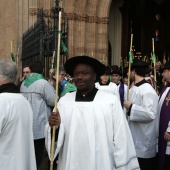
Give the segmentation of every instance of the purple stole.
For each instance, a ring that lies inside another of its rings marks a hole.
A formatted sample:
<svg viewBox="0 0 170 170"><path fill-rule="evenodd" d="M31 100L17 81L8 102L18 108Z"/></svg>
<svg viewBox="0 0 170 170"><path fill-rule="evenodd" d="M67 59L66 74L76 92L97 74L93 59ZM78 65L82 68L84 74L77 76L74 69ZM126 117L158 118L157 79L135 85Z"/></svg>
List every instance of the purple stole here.
<svg viewBox="0 0 170 170"><path fill-rule="evenodd" d="M170 120L170 100L167 107L166 104L166 97L170 94L170 90L169 90L163 102L162 107L160 113L159 131L158 150L158 154L159 166L159 170L163 170L164 166L164 162L166 150L167 143L164 138L164 133L165 133L168 126L168 124ZM160 99L162 95L165 92L166 88L165 86L162 90L161 94L160 95Z"/></svg>
<svg viewBox="0 0 170 170"><path fill-rule="evenodd" d="M120 100L122 108L124 107L124 84L122 83L120 83L119 92L120 96Z"/></svg>

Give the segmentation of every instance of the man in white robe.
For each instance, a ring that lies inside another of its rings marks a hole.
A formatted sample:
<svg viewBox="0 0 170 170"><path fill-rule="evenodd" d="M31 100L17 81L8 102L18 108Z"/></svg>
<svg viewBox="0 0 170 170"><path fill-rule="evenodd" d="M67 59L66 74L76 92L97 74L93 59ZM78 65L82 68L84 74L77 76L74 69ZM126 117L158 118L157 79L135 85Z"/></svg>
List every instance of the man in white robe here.
<svg viewBox="0 0 170 170"><path fill-rule="evenodd" d="M17 77L17 70L16 65L14 62L6 60L1 60L0 63L0 170L37 170L36 166L34 149L33 136L33 113L29 102L25 99L23 95L18 93L18 89L14 83Z"/></svg>
<svg viewBox="0 0 170 170"><path fill-rule="evenodd" d="M145 62L138 60L132 64L131 75L131 79L134 80L135 85L131 87L129 93L129 101L124 102L126 109L129 109L128 116L129 114L129 124L133 139L139 163L141 170L155 170L156 168L156 163L155 159L156 155L156 149L157 133L156 129L157 119L158 97L155 91L151 85L144 79L145 72L145 68L147 68L147 64Z"/></svg>
<svg viewBox="0 0 170 170"><path fill-rule="evenodd" d="M68 93L59 100L58 107L59 112L50 114L49 123L46 127L46 146L49 154L50 153L51 143L51 127L55 125L59 126L58 132L56 136L56 140L55 157L59 152L58 166L57 170L117 170L115 169L124 170L128 170L139 169L138 161L137 160L133 142L129 128L121 107L119 99L114 95L95 88L96 75L101 76L104 72L104 65L95 59L87 56L79 56L69 59L65 64L66 71L69 75L73 76L75 84L77 88L77 92ZM60 116L61 118L61 125L60 122Z"/></svg>
<svg viewBox="0 0 170 170"><path fill-rule="evenodd" d="M110 81L111 71L109 67L107 66L105 66L105 71L103 75L101 77L100 75L100 79L98 83L97 81L95 84L95 87L100 90L104 90L104 91L115 95L119 98L120 98L118 88L115 83L111 82Z"/></svg>
<svg viewBox="0 0 170 170"><path fill-rule="evenodd" d="M122 74L120 69L117 65L113 65L112 67L111 65L112 73L112 79L113 83L115 83L117 85L120 97L120 99L121 105L126 116L126 108L124 106L124 101L127 100L127 96L128 86L124 84L122 80L121 79Z"/></svg>

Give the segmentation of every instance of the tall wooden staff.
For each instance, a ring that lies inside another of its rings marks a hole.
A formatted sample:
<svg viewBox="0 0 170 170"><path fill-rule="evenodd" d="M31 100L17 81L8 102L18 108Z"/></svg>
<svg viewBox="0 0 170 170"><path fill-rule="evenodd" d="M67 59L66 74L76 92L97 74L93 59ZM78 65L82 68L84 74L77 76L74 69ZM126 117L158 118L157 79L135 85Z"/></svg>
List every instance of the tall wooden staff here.
<svg viewBox="0 0 170 170"><path fill-rule="evenodd" d="M56 71L56 91L55 102L55 106L53 111L56 112L57 112L57 108L58 96L58 80L59 70L60 56L60 52L61 36L61 10L59 13L59 22L58 27L59 25L58 34L58 45L57 56ZM51 153L50 157L51 161L50 166L50 170L53 170L54 154L55 137L56 129L58 127L54 126L53 126L52 140L51 147Z"/></svg>
<svg viewBox="0 0 170 170"><path fill-rule="evenodd" d="M54 72L55 74L54 65L54 59L56 55L56 51L54 49L52 59L51 66L50 70L51 74L49 78L50 80L50 84L52 80L52 76Z"/></svg>
<svg viewBox="0 0 170 170"><path fill-rule="evenodd" d="M18 69L19 61L19 49L18 47L16 58L17 67Z"/></svg>
<svg viewBox="0 0 170 170"><path fill-rule="evenodd" d="M54 50L52 60L51 69L54 69L54 62L55 54L56 50L55 52Z"/></svg>
<svg viewBox="0 0 170 170"><path fill-rule="evenodd" d="M11 54L13 51L13 44L11 40Z"/></svg>
<svg viewBox="0 0 170 170"><path fill-rule="evenodd" d="M155 82L154 87L155 91L157 91L157 86L156 81L157 83L156 74L156 58L155 54L154 50L155 52L154 47L154 38L152 38L152 51L151 55L152 61L154 65L154 78Z"/></svg>
<svg viewBox="0 0 170 170"><path fill-rule="evenodd" d="M131 63L133 63L132 50L133 34L131 34L131 41L130 45L129 58L129 63L128 76L128 83L127 96L127 100L129 100L129 93L130 83L130 79L131 67ZM128 114L126 115L127 117L128 119ZM127 113L128 113L128 112L127 111Z"/></svg>
<svg viewBox="0 0 170 170"><path fill-rule="evenodd" d="M129 92L130 84L130 80L131 66L132 61L133 63L132 52L132 46L133 38L133 34L131 34L131 41L130 45L129 58L129 63L128 76L128 87L127 91L128 89L127 94L127 101L129 98Z"/></svg>
<svg viewBox="0 0 170 170"><path fill-rule="evenodd" d="M13 62L16 62L15 55L14 57L13 50L13 44L11 40L11 50L10 55Z"/></svg>

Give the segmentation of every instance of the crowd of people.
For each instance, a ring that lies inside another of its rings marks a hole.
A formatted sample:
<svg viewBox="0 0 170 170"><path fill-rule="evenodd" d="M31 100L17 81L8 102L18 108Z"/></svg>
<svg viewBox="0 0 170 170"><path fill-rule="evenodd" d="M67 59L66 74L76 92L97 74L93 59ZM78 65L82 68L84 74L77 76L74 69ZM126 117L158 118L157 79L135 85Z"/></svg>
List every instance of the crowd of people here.
<svg viewBox="0 0 170 170"><path fill-rule="evenodd" d="M35 61L28 66L23 67L23 79L16 85L17 73L17 69L16 65L13 61L5 60L0 60L0 159L0 170L10 169L23 170L38 170L43 160L45 151L48 153L50 161L52 134L52 127L56 125L54 159L54 169L61 170L135 170L139 169L144 170L170 170L170 102L170 62L165 63L163 68L159 68L159 62L156 66L157 74L157 83L153 78L151 69L147 63L140 60L136 60L132 63L129 75L116 65L110 66L106 66L97 60L88 56L76 56L67 60L63 67L60 67L57 74L54 69L50 69L48 78L43 77L44 69L43 63L39 61ZM55 105L57 100L57 111L52 111ZM56 82L56 76L58 76L58 82ZM56 88L58 88L58 94L56 94ZM129 78L130 84L127 83Z"/></svg>

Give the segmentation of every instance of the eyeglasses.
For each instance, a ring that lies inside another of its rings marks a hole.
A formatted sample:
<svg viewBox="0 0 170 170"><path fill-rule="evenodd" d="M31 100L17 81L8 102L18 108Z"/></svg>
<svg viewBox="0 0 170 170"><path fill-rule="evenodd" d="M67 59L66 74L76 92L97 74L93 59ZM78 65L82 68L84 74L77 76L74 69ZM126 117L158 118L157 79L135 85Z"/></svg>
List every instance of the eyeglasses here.
<svg viewBox="0 0 170 170"><path fill-rule="evenodd" d="M58 74L64 77L67 75L65 74Z"/></svg>

